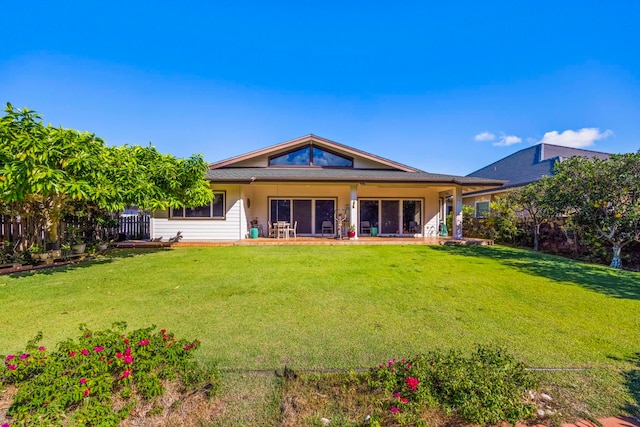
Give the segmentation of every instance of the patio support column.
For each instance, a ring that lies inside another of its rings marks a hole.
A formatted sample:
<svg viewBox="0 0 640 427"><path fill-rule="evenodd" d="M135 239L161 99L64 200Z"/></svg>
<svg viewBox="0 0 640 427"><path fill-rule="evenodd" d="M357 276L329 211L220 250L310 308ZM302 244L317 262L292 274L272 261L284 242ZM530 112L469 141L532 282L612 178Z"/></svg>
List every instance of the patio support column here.
<svg viewBox="0 0 640 427"><path fill-rule="evenodd" d="M350 202L349 206L350 210L349 221L351 226L355 227L356 234L354 239L358 239L358 228L357 223L358 225L357 211L358 205L357 200L358 198L357 185L351 185L350 192Z"/></svg>
<svg viewBox="0 0 640 427"><path fill-rule="evenodd" d="M453 238L458 239L463 239L462 220L462 188L459 186L453 186L453 196L452 200L453 208L452 234Z"/></svg>

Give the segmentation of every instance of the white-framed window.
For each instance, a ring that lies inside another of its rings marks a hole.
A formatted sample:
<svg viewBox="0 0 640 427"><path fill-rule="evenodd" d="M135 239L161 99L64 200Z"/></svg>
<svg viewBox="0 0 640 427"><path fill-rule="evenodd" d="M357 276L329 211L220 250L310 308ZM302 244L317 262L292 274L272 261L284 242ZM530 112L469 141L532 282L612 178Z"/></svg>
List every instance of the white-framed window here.
<svg viewBox="0 0 640 427"><path fill-rule="evenodd" d="M480 202L476 202L475 205L475 217L478 218L483 218L489 216L490 208L490 202L488 201L484 201Z"/></svg>
<svg viewBox="0 0 640 427"><path fill-rule="evenodd" d="M213 191L214 195L213 201L206 205L194 207L176 208L170 210L170 217L174 219L225 219L226 211L226 193L223 191Z"/></svg>

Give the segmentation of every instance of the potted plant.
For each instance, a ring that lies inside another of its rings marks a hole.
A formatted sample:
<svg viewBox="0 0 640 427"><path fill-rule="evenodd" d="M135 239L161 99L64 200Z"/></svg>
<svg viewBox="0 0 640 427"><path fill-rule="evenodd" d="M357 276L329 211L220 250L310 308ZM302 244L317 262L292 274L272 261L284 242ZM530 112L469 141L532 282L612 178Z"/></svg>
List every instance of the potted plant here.
<svg viewBox="0 0 640 427"><path fill-rule="evenodd" d="M36 244L33 244L28 250L33 261L40 261L40 260L44 261L50 258L50 254L46 252L42 252L40 245Z"/></svg>
<svg viewBox="0 0 640 427"><path fill-rule="evenodd" d="M81 254L85 252L86 248L86 244L83 239L79 233L80 229L73 226L68 226L68 242L71 246L72 253L77 254Z"/></svg>
<svg viewBox="0 0 640 427"><path fill-rule="evenodd" d="M355 238L356 233L355 229L355 225L351 224L349 227L348 232L348 234L347 232L349 238Z"/></svg>

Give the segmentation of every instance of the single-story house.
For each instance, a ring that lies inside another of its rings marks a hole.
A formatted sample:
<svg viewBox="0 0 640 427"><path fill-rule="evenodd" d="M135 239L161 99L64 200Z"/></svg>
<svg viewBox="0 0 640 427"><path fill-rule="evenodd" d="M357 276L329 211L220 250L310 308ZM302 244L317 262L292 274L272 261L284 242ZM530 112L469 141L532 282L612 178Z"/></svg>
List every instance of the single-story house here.
<svg viewBox="0 0 640 427"><path fill-rule="evenodd" d="M292 140L210 164L206 177L216 197L210 205L190 208L171 209L153 214L150 225L152 238L173 236L180 230L185 241L232 240L244 239L250 236L250 227L258 228L265 234L269 224L286 221L295 226L298 236L320 236L335 235L340 227L345 235L348 226L354 226L357 235L371 235L374 228L378 236L436 236L444 216L444 200L452 198L455 216L453 237L462 238L462 194L503 185L503 181L480 177L466 177L430 173L363 151L312 134Z"/></svg>
<svg viewBox="0 0 640 427"><path fill-rule="evenodd" d="M553 176L556 162L561 162L569 158L577 156L606 160L610 157L609 153L574 148L542 143L521 150L467 175L468 177L496 179L506 181L502 187L488 188L463 193L463 204L475 208L475 217L485 216L489 211L491 202L512 189L538 181L544 176Z"/></svg>

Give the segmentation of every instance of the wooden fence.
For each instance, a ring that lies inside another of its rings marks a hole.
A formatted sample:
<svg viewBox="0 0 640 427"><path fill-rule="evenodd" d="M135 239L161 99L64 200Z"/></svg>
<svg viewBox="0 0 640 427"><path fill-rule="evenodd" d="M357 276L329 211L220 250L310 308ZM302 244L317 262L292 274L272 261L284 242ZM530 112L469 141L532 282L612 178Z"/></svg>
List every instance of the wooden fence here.
<svg viewBox="0 0 640 427"><path fill-rule="evenodd" d="M87 241L97 238L108 240L150 239L150 216L145 214L137 215L118 217L116 223L111 227L99 227L95 224L89 224L80 220L68 221L63 221L60 226L61 231L67 230L72 227L82 230L79 234ZM0 215L0 241L14 243L23 237L25 230L34 230L22 218L5 215ZM39 229L29 240L40 242L44 242L44 229Z"/></svg>
<svg viewBox="0 0 640 427"><path fill-rule="evenodd" d="M139 239L150 239L150 215L137 215L133 216L120 217L118 223L118 240Z"/></svg>

